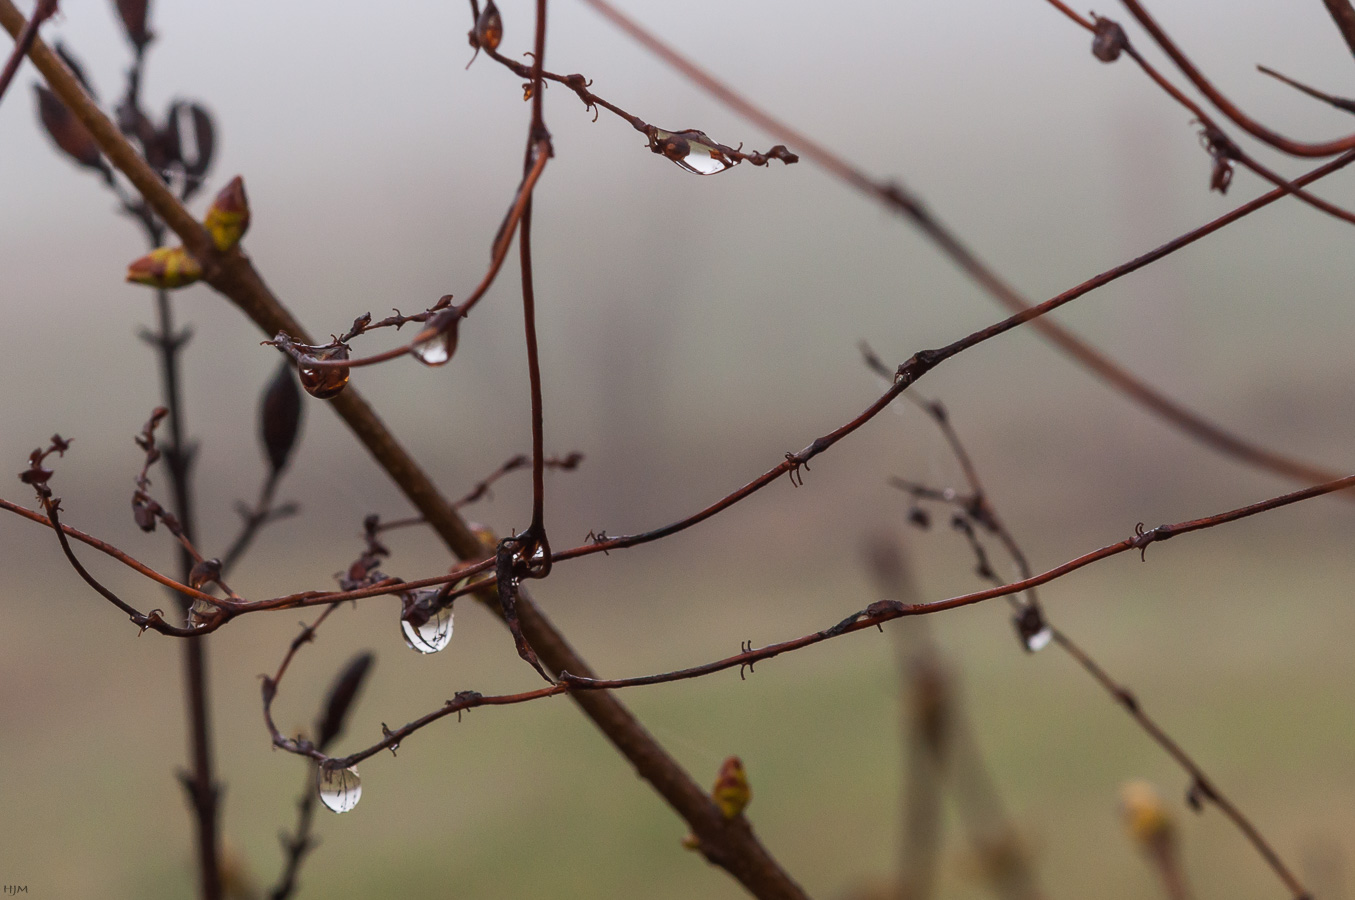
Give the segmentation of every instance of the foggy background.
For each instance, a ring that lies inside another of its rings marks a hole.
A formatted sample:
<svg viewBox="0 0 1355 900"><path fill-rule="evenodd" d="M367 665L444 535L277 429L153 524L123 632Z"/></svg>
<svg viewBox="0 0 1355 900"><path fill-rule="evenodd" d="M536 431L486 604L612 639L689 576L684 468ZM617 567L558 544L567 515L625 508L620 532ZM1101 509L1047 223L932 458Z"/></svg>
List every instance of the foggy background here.
<svg viewBox="0 0 1355 900"><path fill-rule="evenodd" d="M860 412L882 390L855 350L863 337L891 364L995 322L1003 313L901 220L806 162L696 177L646 150L643 137L605 110L597 122L559 85L545 93L556 153L536 191L533 233L548 453L584 452L579 472L548 475L547 524L555 548L658 526L704 507ZM687 2L627 5L628 12L754 100L874 175L896 178L1034 302L1195 227L1267 189L1242 170L1226 198L1208 191L1209 160L1188 117L1127 60L1104 66L1089 55L1090 37L1044 3L821 4ZM235 173L244 175L254 219L243 246L269 285L315 335L343 332L359 313L413 312L476 285L519 176L529 113L518 78L483 56L467 72L469 12L463 3L156 3L143 94L150 111L179 98L202 101L217 119L219 155L194 213ZM1045 589L1050 615L1124 680L1326 898L1355 888L1355 724L1352 719L1350 504L1330 497L1110 561ZM190 822L172 771L185 760L177 645L136 631L70 571L50 534L10 515L0 525L0 880L48 897L175 897L191 890ZM739 897L738 885L677 846L686 830L565 699L445 720L363 765L364 799L354 814L318 820L322 845L302 871L303 896ZM801 489L782 481L705 525L654 545L561 565L534 595L598 672L617 677L685 666L823 627L877 599L860 557L866 535L903 528L908 500L885 483L890 474L950 486L960 477L931 424L910 408L879 418L813 462ZM131 440L160 398L155 356L135 335L152 321L153 292L121 281L143 238L97 180L58 155L36 121L28 64L0 105L0 472L17 472L53 431L75 440L53 482L69 521L164 569L174 566L165 534L141 535L126 509L141 456ZM1350 226L1286 200L1059 311L1058 319L1185 404L1265 446L1347 472L1354 430ZM622 697L703 785L733 752L749 766L753 826L813 896L833 897L891 874L898 826L898 683L890 642L872 631L760 665L756 673L631 691ZM1291 488L1197 447L1020 328L944 364L918 387L947 405L1005 519L1040 570L1150 526L1236 507ZM1156 889L1120 827L1115 796L1125 778L1154 778L1182 820L1187 868L1202 896L1280 896L1281 887L1217 812L1182 813L1186 778L1056 649L1028 658L997 604L933 618L960 671L980 742L1052 896L1144 897ZM464 326L454 362L435 370L407 360L355 371L352 381L451 497L530 445L528 391L514 256ZM284 732L306 727L331 676L357 650L375 649L378 667L339 752L350 752L467 688L497 694L534 685L497 622L463 603L449 651L419 659L399 642L394 603L376 599L336 614L298 659L274 706ZM1195 2L1155 10L1183 47L1248 112L1289 135L1312 140L1351 132L1352 119L1254 72L1259 62L1336 93L1353 94L1351 58L1321 4ZM199 546L222 553L263 474L255 407L278 359L250 322L206 286L175 293L176 315L196 333L184 357L187 430L198 442ZM362 516L402 517L410 508L323 403L307 398L305 436L278 497L302 503L302 515L268 530L231 583L251 599L325 586L359 551ZM245 617L210 641L226 835L258 881L271 884L306 766L270 749L259 714L257 673L274 670L302 617L286 612ZM577 2L552 3L546 67L593 77L593 91L661 128L699 128L725 144L763 151L777 141L723 109ZM67 43L111 110L131 55L110 3L68 3L42 36ZM978 588L966 547L941 519L933 532L905 534L927 600ZM468 515L504 534L530 521L529 476L510 477ZM412 579L449 564L431 536L394 532L386 571ZM143 610L169 599L86 550L80 555ZM944 861L947 897L979 895L953 830ZM530 4L503 2L507 56L531 47ZM1332 202L1355 205L1346 173L1317 186ZM390 346L393 332L356 340L359 355ZM30 504L30 490L11 477L0 496ZM1291 176L1309 168L1246 146Z"/></svg>

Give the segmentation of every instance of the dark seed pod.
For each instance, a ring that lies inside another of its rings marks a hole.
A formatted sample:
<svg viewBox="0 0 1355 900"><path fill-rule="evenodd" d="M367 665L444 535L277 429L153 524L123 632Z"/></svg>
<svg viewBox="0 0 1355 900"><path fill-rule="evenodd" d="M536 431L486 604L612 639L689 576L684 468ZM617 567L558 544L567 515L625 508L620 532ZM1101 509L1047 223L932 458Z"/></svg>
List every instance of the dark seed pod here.
<svg viewBox="0 0 1355 900"><path fill-rule="evenodd" d="M332 684L322 713L316 724L316 747L322 751L342 734L347 716L354 703L374 660L374 655L368 651L354 657Z"/></svg>
<svg viewBox="0 0 1355 900"><path fill-rule="evenodd" d="M922 530L926 530L930 527L931 521L931 516L925 509L919 506L914 506L908 510L907 518L910 524Z"/></svg>
<svg viewBox="0 0 1355 900"><path fill-rule="evenodd" d="M97 100L97 94L79 62L71 52L59 40L54 47L56 53L70 70L90 97Z"/></svg>
<svg viewBox="0 0 1355 900"><path fill-rule="evenodd" d="M129 40L139 49L144 48L152 39L154 35L149 31L147 23L149 0L116 0L116 6Z"/></svg>
<svg viewBox="0 0 1355 900"><path fill-rule="evenodd" d="M197 103L187 105L191 118L196 153L193 159L183 159L186 174L194 178L200 178L205 175L213 160L215 147L215 131L213 121L207 110Z"/></svg>
<svg viewBox="0 0 1355 900"><path fill-rule="evenodd" d="M1093 55L1102 62L1109 63L1115 61L1128 45L1127 36L1119 24L1107 18L1097 18L1095 22L1095 32L1092 47Z"/></svg>
<svg viewBox="0 0 1355 900"><path fill-rule="evenodd" d="M266 389L260 402L260 434L272 470L275 474L285 468L298 437L302 412L301 394L296 382L292 366L284 363Z"/></svg>
<svg viewBox="0 0 1355 900"><path fill-rule="evenodd" d="M109 172L92 135L55 94L42 85L36 85L38 109L43 126L59 149L78 165L97 170L108 176Z"/></svg>

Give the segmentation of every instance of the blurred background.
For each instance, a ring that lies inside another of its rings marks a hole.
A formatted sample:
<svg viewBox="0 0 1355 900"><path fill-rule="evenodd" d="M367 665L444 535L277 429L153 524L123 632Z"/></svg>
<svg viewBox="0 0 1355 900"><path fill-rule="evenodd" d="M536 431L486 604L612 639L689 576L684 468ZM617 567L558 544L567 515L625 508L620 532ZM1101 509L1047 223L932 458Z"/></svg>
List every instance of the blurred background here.
<svg viewBox="0 0 1355 900"><path fill-rule="evenodd" d="M865 337L891 365L999 319L999 309L906 224L806 162L696 177L646 150L642 135L557 87L545 94L557 154L537 190L534 239L548 453L584 452L581 469L548 478L548 527L555 547L658 526L705 506L858 413L882 390L855 347ZM1128 62L1097 63L1085 33L1042 2L800 4L693 0L625 8L747 95L877 176L896 177L1029 298L1039 301L1196 226L1265 190L1240 171L1227 198L1208 191L1209 161L1187 116ZM519 176L528 115L519 79L482 56L469 70L465 3L154 3L144 95L151 110L183 97L207 104L219 126L219 157L194 212L234 174L244 174L255 219L243 246L273 289L315 334L341 333L358 314L414 311L475 286ZM1324 899L1355 892L1355 658L1351 654L1354 506L1329 497L1122 557L1062 579L1042 593L1052 620L1080 641L1187 747ZM69 570L49 533L9 515L0 521L0 881L46 897L180 898L193 892L191 830L176 772L186 760L178 645L134 629ZM351 815L319 814L321 846L303 870L301 896L740 897L738 885L679 846L686 828L563 698L445 720L363 765L364 799ZM599 673L617 677L681 667L819 629L880 598L862 551L872 534L904 539L921 597L932 601L980 587L964 540L945 526L912 530L890 476L958 486L960 474L930 422L904 405L815 460L800 489L783 481L703 526L654 545L561 565L534 595ZM126 509L141 456L131 439L160 398L154 355L135 335L153 320L152 291L121 281L143 238L94 177L58 155L37 123L27 64L0 106L0 461L14 474L53 431L76 440L53 481L69 521L164 569L174 565L167 537L138 532ZM1178 399L1269 447L1346 472L1355 431L1351 227L1287 200L1060 311L1057 318ZM893 639L868 631L759 665L756 672L628 691L621 697L702 784L737 753L753 782L752 825L813 897L843 897L889 882L898 868L905 695ZM1120 823L1119 785L1140 777L1157 783L1180 824L1185 870L1201 896L1281 897L1283 888L1217 810L1185 810L1186 778L1066 655L1022 652L997 602L931 618L995 783L1048 896L1153 897L1158 885ZM1040 570L1149 526L1204 515L1286 491L1291 485L1219 457L1150 417L1023 329L982 345L927 376L920 391L947 403L998 508ZM408 361L354 371L353 382L452 497L531 444L516 272L511 264L465 326L453 364L433 370ZM274 708L285 732L308 727L331 676L358 650L373 649L378 663L339 753L364 746L464 689L500 694L539 684L489 614L463 603L449 650L424 658L404 648L392 600L339 610L295 663ZM1256 73L1259 62L1339 94L1355 92L1353 61L1321 4L1198 2L1157 10L1180 43L1244 108L1282 131L1313 140L1351 132L1351 119ZM251 324L208 287L173 295L195 336L184 358L187 429L197 441L201 547L222 553L263 475L256 402L278 361ZM271 749L259 713L258 674L275 669L301 617L288 611L244 617L210 639L226 840L258 884L273 882L307 766ZM249 598L324 587L359 553L362 517L408 515L408 505L321 401L307 400L304 439L279 493L303 512L268 531L231 583ZM575 0L552 3L547 67L593 77L595 92L653 123L763 150L777 141L724 110ZM111 3L68 3L42 34L74 51L110 108L132 55ZM953 810L947 808L939 895L989 895ZM505 533L530 521L529 477L510 476L469 516ZM445 570L449 560L429 534L393 532L387 572L409 578ZM167 604L164 594L87 551L90 566L143 609ZM531 4L506 0L504 53L531 47ZM1355 206L1349 174L1321 182L1322 196ZM30 504L29 489L11 477L0 496ZM364 354L395 339L381 331L354 344ZM1305 168L1248 146L1289 175Z"/></svg>

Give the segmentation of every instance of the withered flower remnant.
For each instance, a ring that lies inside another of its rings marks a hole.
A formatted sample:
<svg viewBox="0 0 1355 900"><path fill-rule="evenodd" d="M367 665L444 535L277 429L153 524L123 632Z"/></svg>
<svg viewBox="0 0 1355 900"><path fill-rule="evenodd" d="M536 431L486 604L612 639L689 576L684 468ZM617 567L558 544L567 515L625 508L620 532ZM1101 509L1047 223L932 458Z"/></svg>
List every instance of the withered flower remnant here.
<svg viewBox="0 0 1355 900"><path fill-rule="evenodd" d="M202 265L182 246L158 248L129 264L126 276L127 281L164 289L178 288L194 283L203 276Z"/></svg>

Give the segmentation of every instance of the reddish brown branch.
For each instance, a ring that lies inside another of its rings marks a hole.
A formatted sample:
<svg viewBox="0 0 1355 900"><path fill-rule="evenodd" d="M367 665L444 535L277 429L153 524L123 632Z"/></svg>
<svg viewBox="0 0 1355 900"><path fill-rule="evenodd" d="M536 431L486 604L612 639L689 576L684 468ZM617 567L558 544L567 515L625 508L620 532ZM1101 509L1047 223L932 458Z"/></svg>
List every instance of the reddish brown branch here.
<svg viewBox="0 0 1355 900"><path fill-rule="evenodd" d="M1030 308L1028 302L994 273L902 187L887 181L878 180L756 105L682 55L605 0L583 0L594 9L681 74L734 111L789 145L853 188L906 216L971 278L1007 308L1020 313ZM1057 346L1129 398L1212 449L1282 476L1308 483L1331 480L1323 469L1286 457L1244 441L1161 393L1053 320L1038 321L1033 327ZM1150 254L1122 267L1122 271L1098 283L1089 282L1070 291L1082 293L1167 254ZM1094 30L1094 26L1057 0L1052 4L1080 25ZM1221 220L1186 237L1180 247L1228 223ZM1284 191L1267 194L1239 216L1265 205L1284 195ZM1321 175L1310 173L1293 184L1305 185ZM1167 253L1180 248L1168 245Z"/></svg>
<svg viewBox="0 0 1355 900"><path fill-rule="evenodd" d="M794 639L755 648L750 647L737 654L692 667L662 673L619 679L604 679L561 671L556 685L517 694L487 696L464 691L437 710L385 735L383 741L342 758L327 757L305 744L292 741L271 730L276 746L338 768L349 767L393 746L413 732L449 714L484 705L512 705L566 692L603 691L687 680L747 666L902 617L933 614L1017 594L1048 583L1091 564L1133 550L1145 552L1149 545L1175 536L1216 527L1355 485L1355 474L1323 485L1314 486L1209 516L1144 530L1140 522L1133 536L1085 554L1046 571L1016 581L930 603L908 604L893 600L880 601L850 615L831 627Z"/></svg>
<svg viewBox="0 0 1355 900"><path fill-rule="evenodd" d="M459 325L460 319L465 318L484 296L497 278L525 210L529 208L531 196L551 154L548 140L544 149L536 154L533 164L527 172L492 248L490 265L480 282L464 302L455 306L434 306L435 311L446 310L444 317L430 317L427 325L411 342L371 356L340 360L321 360L307 357L304 364L308 368L353 368L377 364L414 353L416 347ZM295 331L280 330L279 337L308 341L299 330ZM284 342L278 341L281 349L291 352ZM451 294L442 299L450 304ZM294 358L300 360L298 353L290 353Z"/></svg>
<svg viewBox="0 0 1355 900"><path fill-rule="evenodd" d="M61 524L61 529L64 534L89 546L113 558L147 578L157 582L191 600L198 599L208 602L220 603L219 599L181 583L168 576L161 573L107 542L65 524ZM39 513L4 499L0 497L0 508L13 513L45 527L53 527L50 519Z"/></svg>
<svg viewBox="0 0 1355 900"><path fill-rule="evenodd" d="M1296 876L1283 862L1274 848L1264 837L1259 830L1205 773L1194 759L1143 710L1136 696L1128 689L1114 680L1094 659L1057 628L1051 628L1054 641L1071 656L1119 703L1149 737L1172 757L1191 777L1191 791L1193 795L1213 803L1239 830L1297 900L1309 900L1310 896Z"/></svg>
<svg viewBox="0 0 1355 900"><path fill-rule="evenodd" d="M1355 101L1333 95L1319 90L1296 80L1263 65L1257 65L1258 70L1305 94L1346 112L1355 113Z"/></svg>
<svg viewBox="0 0 1355 900"><path fill-rule="evenodd" d="M1249 116L1233 103L1209 81L1137 0L1123 0L1123 4L1195 87L1209 99L1212 104L1230 120L1257 139L1281 151L1295 156L1318 157L1335 155L1355 148L1355 135L1323 142L1311 143L1295 141L1270 129ZM1328 8L1332 10L1332 4L1328 1Z"/></svg>
<svg viewBox="0 0 1355 900"><path fill-rule="evenodd" d="M1254 824L1222 793L1194 759L1150 717L1144 712L1134 694L1125 686L1116 682L1105 669L1067 635L1052 625L1039 607L1032 608L1035 621L1030 623L1018 617L1018 628L1024 638L1030 629L1046 629L1052 640L1079 663L1135 721L1143 731L1182 767L1192 779L1192 791L1215 803L1235 825L1296 897L1302 899L1307 895L1298 880ZM949 492L939 492L942 500L959 506L962 515L973 523L964 531L977 558L979 575L1001 587L1004 582L990 566L985 549L975 534L973 526L979 526L997 535L1025 579L1032 577L1029 564L1013 535L997 516L978 479L977 470L948 418L938 405L929 410L960 464L971 492L961 505ZM1184 884L1169 880L1169 884L1184 889Z"/></svg>
<svg viewBox="0 0 1355 900"><path fill-rule="evenodd" d="M38 0L32 15L16 38L12 51L0 73L0 97L2 99L24 57L28 52L37 36L40 25L57 11L57 0Z"/></svg>
<svg viewBox="0 0 1355 900"><path fill-rule="evenodd" d="M1355 10L1349 0L1323 0L1324 4L1341 34L1351 51L1355 54Z"/></svg>

